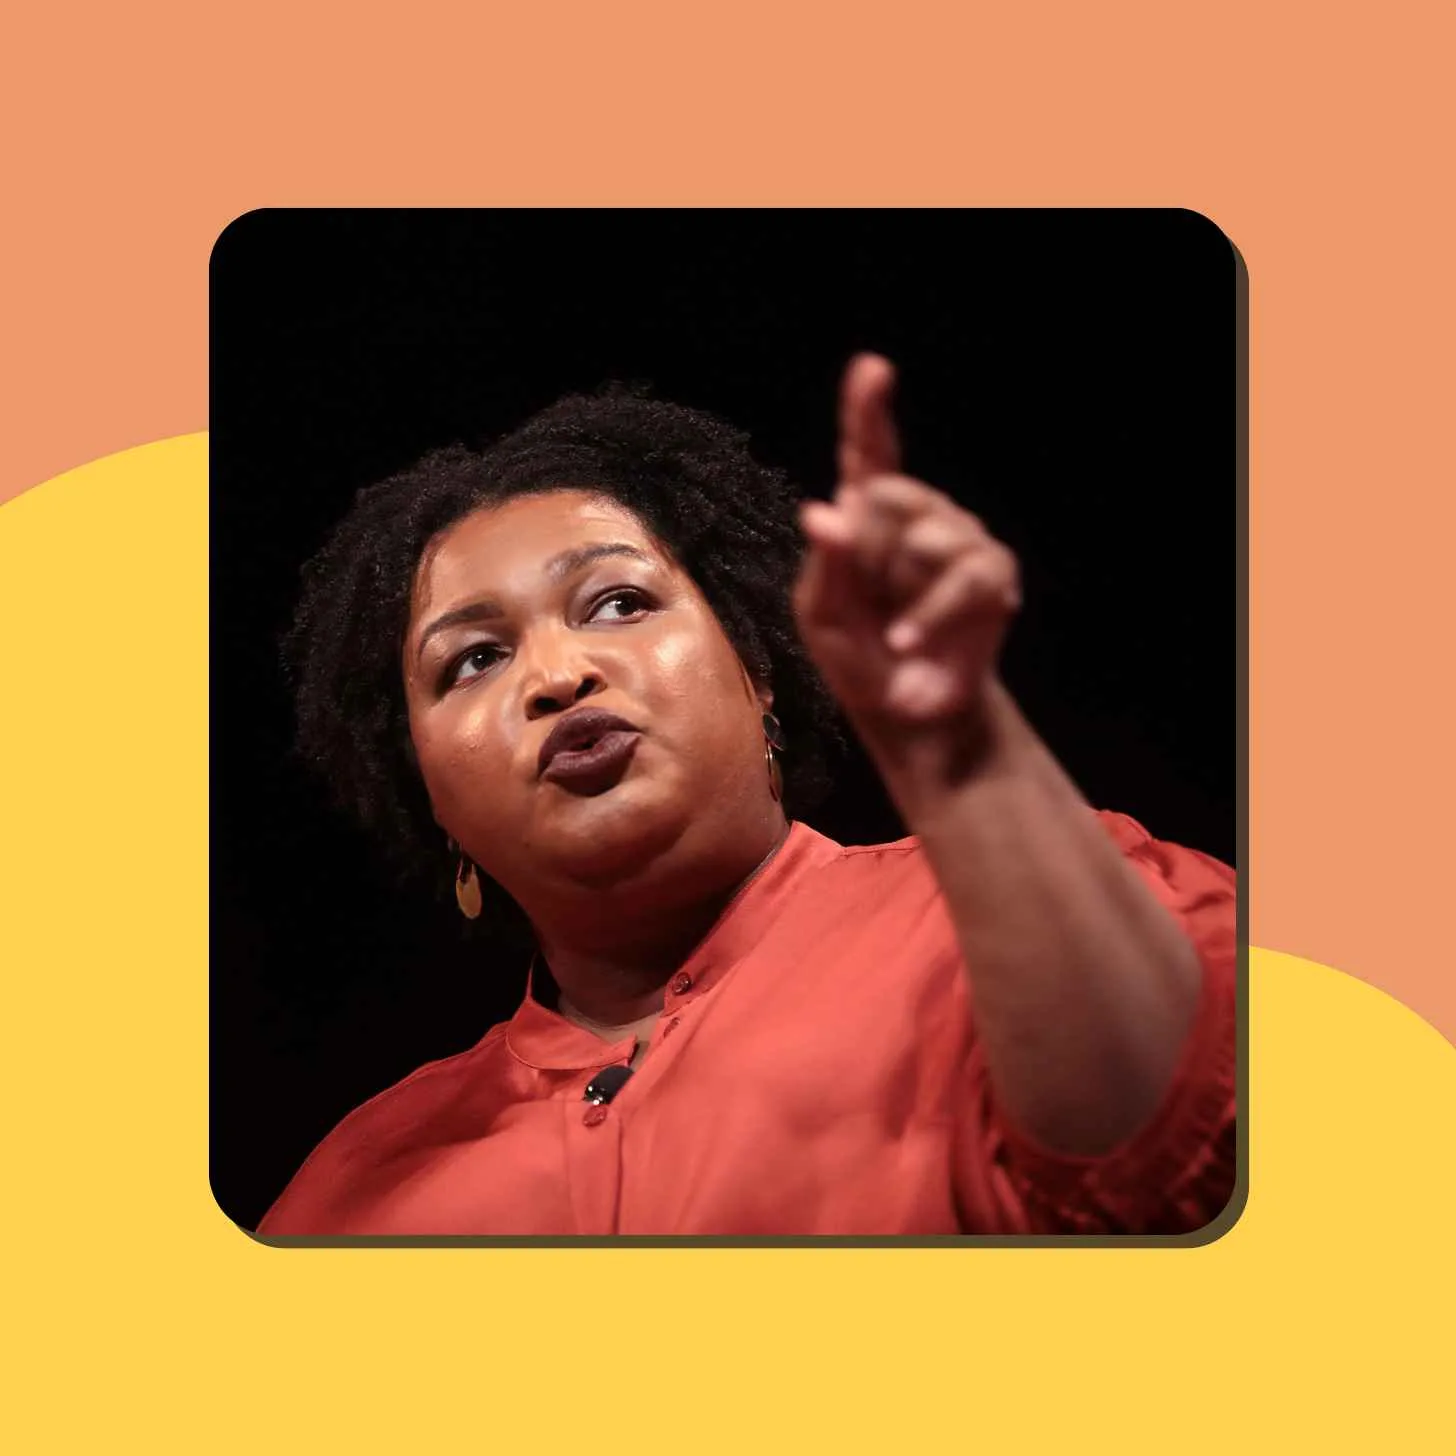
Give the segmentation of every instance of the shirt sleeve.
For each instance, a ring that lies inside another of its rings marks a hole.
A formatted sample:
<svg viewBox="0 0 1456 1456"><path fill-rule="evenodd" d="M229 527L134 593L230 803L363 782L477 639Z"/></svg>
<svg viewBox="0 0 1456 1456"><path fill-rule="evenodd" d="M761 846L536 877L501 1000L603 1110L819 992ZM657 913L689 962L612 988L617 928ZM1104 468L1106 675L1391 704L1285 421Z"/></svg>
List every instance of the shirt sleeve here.
<svg viewBox="0 0 1456 1456"><path fill-rule="evenodd" d="M1127 816L1105 813L1098 816L1159 901L1174 914L1197 951L1203 971L1199 1004L1172 1081L1158 1110L1142 1129L1109 1153L1096 1157L1070 1157L1041 1148L997 1111L979 1047L973 1049L970 1064L972 1119L959 1155L958 1194L968 1231L984 1228L1020 1233L1165 1234L1197 1231L1218 1216L1234 1194L1237 1157L1237 980L1236 875L1231 868L1200 852L1157 841Z"/></svg>

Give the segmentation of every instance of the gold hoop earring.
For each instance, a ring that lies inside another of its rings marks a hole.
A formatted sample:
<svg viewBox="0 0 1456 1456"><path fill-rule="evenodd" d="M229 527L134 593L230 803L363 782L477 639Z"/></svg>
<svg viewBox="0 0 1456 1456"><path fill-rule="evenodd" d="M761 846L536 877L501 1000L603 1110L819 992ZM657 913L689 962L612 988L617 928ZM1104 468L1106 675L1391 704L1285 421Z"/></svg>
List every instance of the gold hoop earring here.
<svg viewBox="0 0 1456 1456"><path fill-rule="evenodd" d="M476 867L468 857L464 856L458 845L451 838L448 842L451 853L459 856L455 878L455 895L460 912L468 919L475 920L480 916L483 906L483 898Z"/></svg>
<svg viewBox="0 0 1456 1456"><path fill-rule="evenodd" d="M763 713L762 724L765 740L765 756L772 796L776 802L781 801L783 793L782 773L780 765L775 756L775 748L782 752L787 746L780 722L772 713Z"/></svg>

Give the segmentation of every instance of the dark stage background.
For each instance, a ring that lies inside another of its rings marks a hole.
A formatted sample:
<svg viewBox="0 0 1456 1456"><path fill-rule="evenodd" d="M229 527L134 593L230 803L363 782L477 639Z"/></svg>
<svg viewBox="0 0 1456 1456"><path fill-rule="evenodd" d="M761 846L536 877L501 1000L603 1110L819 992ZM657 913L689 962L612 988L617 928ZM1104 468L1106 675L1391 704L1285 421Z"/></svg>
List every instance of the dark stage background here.
<svg viewBox="0 0 1456 1456"><path fill-rule="evenodd" d="M239 219L218 242L212 264L212 1187L223 1210L250 1229L318 1139L348 1110L426 1061L464 1049L515 1008L524 984L524 956L493 956L488 938L468 938L452 902L401 897L375 866L370 847L288 755L292 716L276 660L300 568L358 489L440 444L497 436L562 393L618 377L650 380L662 395L721 413L751 430L757 453L819 496L832 491L836 381L850 353L869 346L897 361L906 468L973 508L1022 558L1026 606L1008 644L1004 675L1028 714L1094 804L1131 813L1156 835L1234 859L1237 647L1236 262L1215 226L1191 212L562 212L261 212ZM904 832L866 760L854 757L833 800L809 822L843 843L880 843Z"/></svg>

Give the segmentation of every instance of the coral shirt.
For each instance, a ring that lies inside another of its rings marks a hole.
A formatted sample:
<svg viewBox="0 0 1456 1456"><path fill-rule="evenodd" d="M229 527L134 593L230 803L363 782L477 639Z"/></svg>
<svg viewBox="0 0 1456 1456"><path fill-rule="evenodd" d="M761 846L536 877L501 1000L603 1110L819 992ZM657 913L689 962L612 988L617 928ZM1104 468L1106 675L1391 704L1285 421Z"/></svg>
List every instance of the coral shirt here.
<svg viewBox="0 0 1456 1456"><path fill-rule="evenodd" d="M998 1115L970 1010L967 977L948 910L917 838L871 847L844 847L797 821L773 857L749 880L665 989L663 1010L639 1067L609 1104L587 1104L583 1091L599 1071L631 1060L636 1042L606 1043L527 995L518 1012L466 1052L425 1066L348 1115L312 1154L260 1224L261 1235L924 1235L1049 1232L1176 1232L1201 1228L1230 1200L1234 1180L1236 931L1234 872L1202 854L1156 841L1127 817L1102 813L1103 824L1197 946L1204 968L1202 999L1173 1082L1152 1121L1117 1150L1097 1158L1060 1157L1034 1146Z"/></svg>

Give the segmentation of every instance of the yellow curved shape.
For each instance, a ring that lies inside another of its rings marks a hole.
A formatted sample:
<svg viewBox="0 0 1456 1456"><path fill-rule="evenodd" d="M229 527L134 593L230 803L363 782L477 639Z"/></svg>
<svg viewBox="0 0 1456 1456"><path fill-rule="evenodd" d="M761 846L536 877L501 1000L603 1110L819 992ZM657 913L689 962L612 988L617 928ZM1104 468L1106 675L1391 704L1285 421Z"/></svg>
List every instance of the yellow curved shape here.
<svg viewBox="0 0 1456 1456"><path fill-rule="evenodd" d="M1194 1249L273 1249L243 1235L214 1206L206 1175L207 753L206 437L191 436L139 448L68 473L0 508L0 648L7 702L0 728L0 962L6 971L1 1068L8 1118L3 1216L10 1394L0 1405L0 1443L15 1451L430 1451L452 1442L590 1452L623 1442L645 1451L1115 1450L1448 1451L1456 1196L1456 1049L1413 1013L1369 985L1294 957L1254 951L1251 969L1251 1191L1243 1218L1217 1243Z"/></svg>

